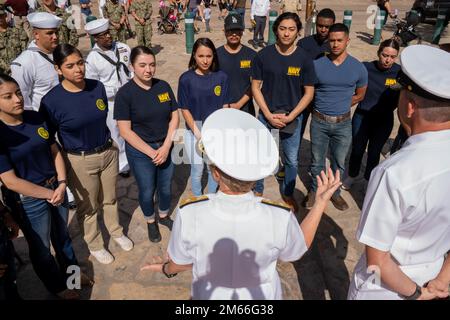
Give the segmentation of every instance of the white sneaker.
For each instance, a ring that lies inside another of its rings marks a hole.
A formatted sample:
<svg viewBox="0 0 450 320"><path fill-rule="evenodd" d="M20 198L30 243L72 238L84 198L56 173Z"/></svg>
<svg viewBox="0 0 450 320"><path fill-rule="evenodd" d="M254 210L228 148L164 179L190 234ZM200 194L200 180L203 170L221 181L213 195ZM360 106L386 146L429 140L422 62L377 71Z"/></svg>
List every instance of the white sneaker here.
<svg viewBox="0 0 450 320"><path fill-rule="evenodd" d="M355 178L348 176L344 179L344 180L342 184L342 189L346 190L350 190L355 180Z"/></svg>
<svg viewBox="0 0 450 320"><path fill-rule="evenodd" d="M128 251L132 250L134 246L133 243L127 236L123 235L121 237L117 238L113 238L120 246L124 251Z"/></svg>
<svg viewBox="0 0 450 320"><path fill-rule="evenodd" d="M114 260L114 258L110 252L109 252L105 249L100 249L102 250L90 251L91 255L95 257L99 263L105 264L109 264L113 262Z"/></svg>

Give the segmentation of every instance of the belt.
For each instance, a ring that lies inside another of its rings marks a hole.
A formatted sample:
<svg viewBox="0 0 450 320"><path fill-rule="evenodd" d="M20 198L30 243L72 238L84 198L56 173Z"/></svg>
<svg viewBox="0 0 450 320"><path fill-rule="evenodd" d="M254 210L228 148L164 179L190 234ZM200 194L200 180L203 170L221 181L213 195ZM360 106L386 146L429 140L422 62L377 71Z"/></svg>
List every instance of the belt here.
<svg viewBox="0 0 450 320"><path fill-rule="evenodd" d="M41 186L45 186L52 185L55 181L56 183L56 177L54 176L48 179L43 181L43 182L37 184Z"/></svg>
<svg viewBox="0 0 450 320"><path fill-rule="evenodd" d="M313 116L330 123L338 123L342 122L351 118L351 113L350 111L342 115L337 116L333 116L325 115L317 111L318 110L313 110L312 112Z"/></svg>
<svg viewBox="0 0 450 320"><path fill-rule="evenodd" d="M75 155L83 155L81 156L96 154L100 153L110 148L111 147L113 142L111 138L109 139L108 139L106 143L103 145L90 150L84 151L66 150L67 153Z"/></svg>

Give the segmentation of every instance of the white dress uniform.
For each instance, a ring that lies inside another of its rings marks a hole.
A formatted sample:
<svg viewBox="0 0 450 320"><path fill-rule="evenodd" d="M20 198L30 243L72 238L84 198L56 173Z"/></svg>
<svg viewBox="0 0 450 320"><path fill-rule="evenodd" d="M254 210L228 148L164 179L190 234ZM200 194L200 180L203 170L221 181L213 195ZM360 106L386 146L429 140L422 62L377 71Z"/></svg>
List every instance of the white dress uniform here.
<svg viewBox="0 0 450 320"><path fill-rule="evenodd" d="M257 197L251 192L235 195L219 192L189 199L180 205L174 223L168 248L168 254L175 263L182 265L193 264L192 299L282 299L282 293L280 279L276 269L277 260L288 261L298 260L308 249L301 229L294 215L288 206ZM209 160L224 173L241 181L256 181L274 173L278 163L278 149L274 139L269 132L257 119L245 112L233 109L221 109L210 115L203 124L201 145Z"/></svg>
<svg viewBox="0 0 450 320"><path fill-rule="evenodd" d="M289 208L263 200L263 198L254 196L253 192L241 195L228 195L220 192L196 198L178 209L168 248L169 255L174 262L181 265L193 264L192 298L201 300L234 299L268 300L282 299L282 291L280 279L276 269L277 260L288 261L298 260L307 250L302 231L294 215Z"/></svg>
<svg viewBox="0 0 450 320"><path fill-rule="evenodd" d="M51 89L59 83L58 75L54 67L52 54L46 54L40 50L34 39L28 46L28 48L19 55L11 64L11 72L12 76L19 84L24 100L24 107L31 110L38 111L42 97ZM38 28L49 29L58 28L62 19L46 12L40 12L38 13L30 13L27 17L31 27Z"/></svg>
<svg viewBox="0 0 450 320"><path fill-rule="evenodd" d="M450 250L450 130L423 132L411 136L400 150L374 169L371 175L359 225L357 231L357 238L361 243L384 252L389 252L401 269L409 278L420 286L435 278L442 268L445 254ZM450 99L450 54L438 49L422 46L413 46L405 49L401 54L402 71L423 90L441 98ZM347 299L402 299L397 293L392 291L371 272L367 270L366 254L362 255L354 271ZM413 86L408 84L408 90L413 91Z"/></svg>
<svg viewBox="0 0 450 320"><path fill-rule="evenodd" d="M129 167L125 152L125 142L120 135L116 120L113 119L114 109L114 102L115 96L119 88L130 80L133 75L129 68L129 60L131 51L129 46L120 42L114 42L112 50L104 51L99 48L96 44L88 55L86 61L86 78L98 80L104 84L108 100L108 112L107 123L108 127L111 132L112 139L116 142L119 148L119 172L129 171ZM109 23L107 19L99 19L85 24L85 30L91 35L100 33L106 31L109 27ZM118 68L101 55L105 55L114 62L120 61L123 64Z"/></svg>

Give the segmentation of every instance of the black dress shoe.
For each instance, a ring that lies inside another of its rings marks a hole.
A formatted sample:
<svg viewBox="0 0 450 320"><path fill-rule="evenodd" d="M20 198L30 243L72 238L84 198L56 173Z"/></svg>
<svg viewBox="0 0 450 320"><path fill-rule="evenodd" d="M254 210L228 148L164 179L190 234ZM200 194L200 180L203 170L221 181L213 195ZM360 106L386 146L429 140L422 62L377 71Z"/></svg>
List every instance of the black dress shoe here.
<svg viewBox="0 0 450 320"><path fill-rule="evenodd" d="M155 221L152 223L147 223L148 236L150 241L156 243L161 241L161 235L159 229L158 223Z"/></svg>
<svg viewBox="0 0 450 320"><path fill-rule="evenodd" d="M167 227L171 232L171 229L172 231L173 221L170 217L170 215L169 217L168 215L163 218L159 218L159 219L158 223L163 225Z"/></svg>
<svg viewBox="0 0 450 320"><path fill-rule="evenodd" d="M120 176L124 178L129 178L130 176L130 171L128 171L130 170L119 173Z"/></svg>

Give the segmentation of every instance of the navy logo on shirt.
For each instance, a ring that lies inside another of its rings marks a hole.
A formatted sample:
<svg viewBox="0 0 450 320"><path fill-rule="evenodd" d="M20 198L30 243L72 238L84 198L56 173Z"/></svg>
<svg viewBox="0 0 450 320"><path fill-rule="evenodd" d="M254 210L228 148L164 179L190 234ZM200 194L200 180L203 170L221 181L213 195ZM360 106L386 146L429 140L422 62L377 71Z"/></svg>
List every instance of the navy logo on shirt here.
<svg viewBox="0 0 450 320"><path fill-rule="evenodd" d="M99 110L104 111L106 108L106 106L103 100L101 99L97 99L96 101L96 105Z"/></svg>
<svg viewBox="0 0 450 320"><path fill-rule="evenodd" d="M385 86L390 86L388 87L395 85L397 83L396 79L391 78L387 78L385 84Z"/></svg>
<svg viewBox="0 0 450 320"><path fill-rule="evenodd" d="M300 72L301 68L300 67L296 67L290 66L289 65L287 75L290 76L300 76Z"/></svg>
<svg viewBox="0 0 450 320"><path fill-rule="evenodd" d="M39 127L41 128L38 128L37 132L40 137L42 137L42 138L47 140L49 138L49 134L47 130L43 127Z"/></svg>
<svg viewBox="0 0 450 320"><path fill-rule="evenodd" d="M241 60L240 63L240 68L251 68L251 60Z"/></svg>
<svg viewBox="0 0 450 320"><path fill-rule="evenodd" d="M221 87L222 86L218 85L214 88L214 92L216 96L220 96L221 94Z"/></svg>
<svg viewBox="0 0 450 320"><path fill-rule="evenodd" d="M166 102L171 101L170 97L168 92L164 92L166 93L158 94L158 96L159 102L162 103Z"/></svg>

